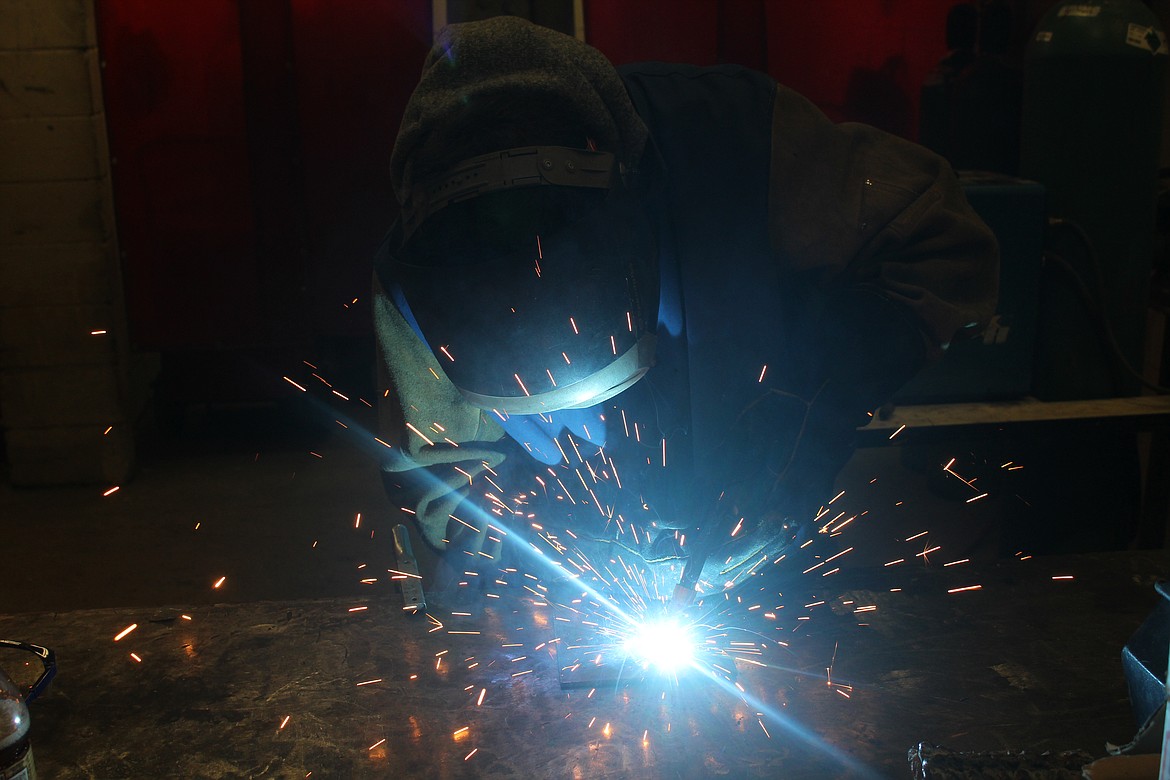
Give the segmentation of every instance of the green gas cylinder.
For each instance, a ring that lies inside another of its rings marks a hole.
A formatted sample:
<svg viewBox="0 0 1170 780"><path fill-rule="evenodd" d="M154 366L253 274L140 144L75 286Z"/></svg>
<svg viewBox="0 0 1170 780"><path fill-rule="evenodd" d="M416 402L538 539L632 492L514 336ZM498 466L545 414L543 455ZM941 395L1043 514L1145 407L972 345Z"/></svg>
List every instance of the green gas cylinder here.
<svg viewBox="0 0 1170 780"><path fill-rule="evenodd" d="M1035 393L1048 401L1135 394L1140 389L1137 380L1125 375L1113 353L1118 350L1132 366L1140 368L1155 231L1155 202L1161 128L1163 84L1168 48L1159 19L1139 0L1097 0L1093 2L1058 2L1041 20L1029 44L1025 64L1021 146L1021 174L1046 186L1049 216L1078 225L1084 233L1060 225L1052 230L1050 247L1065 263L1047 265L1040 307ZM1090 292L1113 332L1114 348L1082 298ZM1096 252L1086 250L1084 236Z"/></svg>

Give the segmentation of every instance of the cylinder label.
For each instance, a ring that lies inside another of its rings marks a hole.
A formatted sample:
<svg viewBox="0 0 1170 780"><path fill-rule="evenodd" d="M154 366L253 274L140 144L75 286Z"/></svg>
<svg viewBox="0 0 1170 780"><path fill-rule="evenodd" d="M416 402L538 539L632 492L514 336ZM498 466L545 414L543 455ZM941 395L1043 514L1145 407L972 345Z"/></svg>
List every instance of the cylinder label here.
<svg viewBox="0 0 1170 780"><path fill-rule="evenodd" d="M1059 17L1071 16L1074 17L1094 17L1098 16L1101 10L1101 5L1081 4L1070 4L1059 9L1058 14Z"/></svg>
<svg viewBox="0 0 1170 780"><path fill-rule="evenodd" d="M1148 51L1155 55L1167 55L1167 46L1165 33L1152 27L1129 23L1127 32L1126 43L1131 46Z"/></svg>

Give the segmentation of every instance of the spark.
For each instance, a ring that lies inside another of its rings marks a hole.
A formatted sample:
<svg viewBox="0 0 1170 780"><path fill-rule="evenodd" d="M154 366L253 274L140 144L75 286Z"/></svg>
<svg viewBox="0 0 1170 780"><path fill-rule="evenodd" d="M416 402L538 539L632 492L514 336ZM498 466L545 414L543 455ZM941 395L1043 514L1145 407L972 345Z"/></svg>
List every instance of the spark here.
<svg viewBox="0 0 1170 780"><path fill-rule="evenodd" d="M129 655L134 661L140 663L142 662L142 658L132 651Z"/></svg>
<svg viewBox="0 0 1170 780"><path fill-rule="evenodd" d="M846 549L841 551L826 559L825 562L826 563L830 562L854 550L854 547L850 547Z"/></svg>
<svg viewBox="0 0 1170 780"><path fill-rule="evenodd" d="M303 392L307 392L307 389L303 386L294 381L288 377L284 375L283 379L291 384L298 389Z"/></svg>
<svg viewBox="0 0 1170 780"><path fill-rule="evenodd" d="M103 435L107 435L113 430L113 426L109 426L104 430Z"/></svg>
<svg viewBox="0 0 1170 780"><path fill-rule="evenodd" d="M579 330L574 318L570 316L569 320L573 330L576 335L579 335Z"/></svg>
<svg viewBox="0 0 1170 780"><path fill-rule="evenodd" d="M218 589L223 585L226 580L226 576L222 576L212 585L213 589Z"/></svg>
<svg viewBox="0 0 1170 780"><path fill-rule="evenodd" d="M472 750L465 756L464 761L468 760L474 756L478 750L478 748L475 748Z"/></svg>
<svg viewBox="0 0 1170 780"><path fill-rule="evenodd" d="M982 585L970 585L972 586L966 586L947 590L948 594L950 594L968 591L972 591L982 589Z"/></svg>
<svg viewBox="0 0 1170 780"><path fill-rule="evenodd" d="M292 715L287 715L283 717L283 718L277 730L283 730L288 723Z"/></svg>
<svg viewBox="0 0 1170 780"><path fill-rule="evenodd" d="M405 424L407 428L421 438L430 446L434 446L435 443L410 422L406 422Z"/></svg>
<svg viewBox="0 0 1170 780"><path fill-rule="evenodd" d="M529 392L521 379L518 375L514 373L514 377L525 395L530 397L531 394Z"/></svg>
<svg viewBox="0 0 1170 780"><path fill-rule="evenodd" d="M354 524L355 529L360 528L361 517L361 513L357 513L355 521L355 526Z"/></svg>
<svg viewBox="0 0 1170 780"><path fill-rule="evenodd" d="M132 632L138 627L138 623L133 623L125 628L119 633L115 636L113 641L117 642Z"/></svg>
<svg viewBox="0 0 1170 780"><path fill-rule="evenodd" d="M486 688L481 688L480 692L477 699L476 706L481 706L484 700L486 693Z"/></svg>
<svg viewBox="0 0 1170 780"><path fill-rule="evenodd" d="M103 492L103 497L107 497L111 495L120 490L120 486L114 486Z"/></svg>
<svg viewBox="0 0 1170 780"><path fill-rule="evenodd" d="M904 430L907 427L906 424L902 424L901 426L892 433L890 435L888 438L891 440Z"/></svg>
<svg viewBox="0 0 1170 780"><path fill-rule="evenodd" d="M99 335L103 335L107 334L107 330L94 330L90 332L90 335L96 336Z"/></svg>
<svg viewBox="0 0 1170 780"><path fill-rule="evenodd" d="M381 678L376 678L368 680L359 682L354 685L358 687L380 683L384 680Z"/></svg>
<svg viewBox="0 0 1170 780"><path fill-rule="evenodd" d="M1052 580L1073 580L1075 575L1055 575L1057 576L1052 576Z"/></svg>
<svg viewBox="0 0 1170 780"><path fill-rule="evenodd" d="M387 740L386 738L382 738L382 739L370 746L367 750L372 751L386 742Z"/></svg>
<svg viewBox="0 0 1170 780"><path fill-rule="evenodd" d="M448 350L448 346L441 346L440 351L452 362L456 361L455 360Z"/></svg>
<svg viewBox="0 0 1170 780"><path fill-rule="evenodd" d="M759 375L757 382L762 383L768 367L766 364L764 364Z"/></svg>

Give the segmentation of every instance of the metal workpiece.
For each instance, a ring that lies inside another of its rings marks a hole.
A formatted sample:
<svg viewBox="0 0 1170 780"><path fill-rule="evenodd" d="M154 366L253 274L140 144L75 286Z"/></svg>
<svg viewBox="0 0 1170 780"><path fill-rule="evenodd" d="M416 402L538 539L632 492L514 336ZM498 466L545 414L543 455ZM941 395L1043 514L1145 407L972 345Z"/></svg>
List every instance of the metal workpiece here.
<svg viewBox="0 0 1170 780"><path fill-rule="evenodd" d="M38 762L46 778L198 776L202 777L421 777L703 777L710 769L733 768L733 776L764 776L780 755L739 699L700 688L583 689L566 695L559 689L550 612L506 596L475 609L446 610L433 603L425 621L405 614L397 599L219 606L149 618L133 611L109 610L20 618L28 630L57 644L64 669L54 693L38 703ZM113 637L134 621L138 628L115 643ZM744 775L745 757L762 768ZM17 619L3 618L0 627L9 628Z"/></svg>
<svg viewBox="0 0 1170 780"><path fill-rule="evenodd" d="M41 776L64 779L141 777L674 778L735 777L835 778L908 776L907 750L921 741L954 751L1084 751L1104 756L1104 741L1124 742L1134 730L1119 661L1120 648L1151 609L1152 579L1170 567L1165 553L1122 553L962 565L843 570L831 577L794 575L786 585L783 610L755 609L750 591L740 595L744 615L772 611L752 629L769 637L767 649L710 621L712 598L699 599L694 609L734 671L734 682L688 666L676 674L626 674L590 687L561 688L561 667L594 659L589 649L567 645L590 641L584 604L554 603L512 586L429 592L426 615L409 615L391 588L363 598L151 609L112 609L0 616L0 635L21 636L56 650L60 670L52 686L37 702L31 732Z"/></svg>

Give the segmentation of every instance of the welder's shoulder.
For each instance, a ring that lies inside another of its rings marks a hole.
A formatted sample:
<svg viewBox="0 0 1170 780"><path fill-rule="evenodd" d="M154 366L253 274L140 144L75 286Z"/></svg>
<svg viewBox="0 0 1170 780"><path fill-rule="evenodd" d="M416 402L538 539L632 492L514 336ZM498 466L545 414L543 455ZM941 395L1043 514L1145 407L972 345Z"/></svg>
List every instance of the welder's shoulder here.
<svg viewBox="0 0 1170 780"><path fill-rule="evenodd" d="M770 123L776 84L768 75L739 66L725 65L709 67L667 63L637 63L618 67L619 71L637 111L657 140L668 162L672 137L686 145L697 143L718 144L725 149L741 146L746 141L745 134L752 134L759 130L766 133Z"/></svg>

